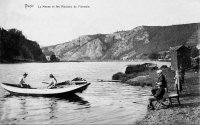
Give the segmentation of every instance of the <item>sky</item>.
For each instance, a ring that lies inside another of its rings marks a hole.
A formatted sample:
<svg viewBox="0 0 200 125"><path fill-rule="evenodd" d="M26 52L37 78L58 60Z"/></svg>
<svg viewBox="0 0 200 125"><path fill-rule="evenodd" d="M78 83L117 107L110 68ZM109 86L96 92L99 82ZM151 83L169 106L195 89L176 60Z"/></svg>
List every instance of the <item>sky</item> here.
<svg viewBox="0 0 200 125"><path fill-rule="evenodd" d="M7 29L15 28L22 31L25 36L29 39L35 41L39 43L41 47L67 42L77 38L83 35L89 35L100 33L105 34L109 34L117 31L124 30L130 30L138 26L144 25L151 26L163 26L179 24L195 23L200 22L200 0L0 0L0 27Z"/></svg>

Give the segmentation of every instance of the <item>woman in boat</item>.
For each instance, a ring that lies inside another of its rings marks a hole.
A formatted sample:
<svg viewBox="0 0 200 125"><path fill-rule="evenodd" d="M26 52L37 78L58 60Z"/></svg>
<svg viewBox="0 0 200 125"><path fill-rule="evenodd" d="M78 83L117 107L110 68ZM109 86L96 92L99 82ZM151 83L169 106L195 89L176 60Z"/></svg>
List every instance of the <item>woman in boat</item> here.
<svg viewBox="0 0 200 125"><path fill-rule="evenodd" d="M57 83L57 81L55 77L54 78L53 74L50 74L49 76L51 80L47 88L51 88L49 89L54 88L55 88Z"/></svg>
<svg viewBox="0 0 200 125"><path fill-rule="evenodd" d="M22 77L21 77L19 81L20 87L25 88L31 88L29 84L26 83L26 77L29 75L26 73L24 73Z"/></svg>

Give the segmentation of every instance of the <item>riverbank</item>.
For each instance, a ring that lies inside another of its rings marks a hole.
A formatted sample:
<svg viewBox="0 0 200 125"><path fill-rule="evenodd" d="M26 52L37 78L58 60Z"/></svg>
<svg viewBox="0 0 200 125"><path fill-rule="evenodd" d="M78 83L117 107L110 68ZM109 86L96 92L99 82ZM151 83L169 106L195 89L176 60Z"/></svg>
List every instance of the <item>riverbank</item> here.
<svg viewBox="0 0 200 125"><path fill-rule="evenodd" d="M178 105L176 101L171 107L170 107L166 109L155 110L153 111L148 111L146 116L140 121L138 121L134 124L141 125L153 125L158 124L156 125L171 124L181 125L196 124L200 124L200 80L199 73L190 72L186 72L185 77L185 82L183 86L183 91L180 97L181 106Z"/></svg>

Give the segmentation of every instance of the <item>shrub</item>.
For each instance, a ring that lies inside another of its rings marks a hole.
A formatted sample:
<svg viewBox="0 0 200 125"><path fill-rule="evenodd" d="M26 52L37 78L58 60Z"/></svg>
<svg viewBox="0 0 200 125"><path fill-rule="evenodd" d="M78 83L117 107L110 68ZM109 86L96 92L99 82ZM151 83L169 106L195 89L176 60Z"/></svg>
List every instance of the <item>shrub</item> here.
<svg viewBox="0 0 200 125"><path fill-rule="evenodd" d="M125 77L127 76L123 73L121 72L119 72L117 73L112 76L112 80L121 80Z"/></svg>
<svg viewBox="0 0 200 125"><path fill-rule="evenodd" d="M140 72L144 71L146 67L143 65L138 65L140 64L136 65L128 65L125 71L125 74L129 74L133 73Z"/></svg>
<svg viewBox="0 0 200 125"><path fill-rule="evenodd" d="M50 61L53 62L58 62L60 60L55 56L57 55L53 54L50 56Z"/></svg>
<svg viewBox="0 0 200 125"><path fill-rule="evenodd" d="M159 55L158 53L152 53L149 55L149 59L155 60L153 59L158 59Z"/></svg>
<svg viewBox="0 0 200 125"><path fill-rule="evenodd" d="M162 69L167 68L169 67L166 65L162 65L160 68Z"/></svg>
<svg viewBox="0 0 200 125"><path fill-rule="evenodd" d="M191 57L194 57L192 58L199 56L200 54L199 55L199 51L196 47L192 47L191 50Z"/></svg>

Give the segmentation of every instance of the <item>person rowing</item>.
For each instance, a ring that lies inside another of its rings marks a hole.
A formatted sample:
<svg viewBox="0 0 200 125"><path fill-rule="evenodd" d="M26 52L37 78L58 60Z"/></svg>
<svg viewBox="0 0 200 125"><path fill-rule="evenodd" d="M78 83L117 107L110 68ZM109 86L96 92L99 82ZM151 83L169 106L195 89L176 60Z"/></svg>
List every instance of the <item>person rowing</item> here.
<svg viewBox="0 0 200 125"><path fill-rule="evenodd" d="M57 79L53 76L55 75L51 74L49 75L50 79L50 82L49 83L47 82L41 82L44 83L50 84L48 86L47 88L51 89L56 87L57 81Z"/></svg>
<svg viewBox="0 0 200 125"><path fill-rule="evenodd" d="M22 77L19 79L19 83L20 87L25 88L31 88L31 87L26 81L26 77L29 75L26 73L24 73Z"/></svg>

